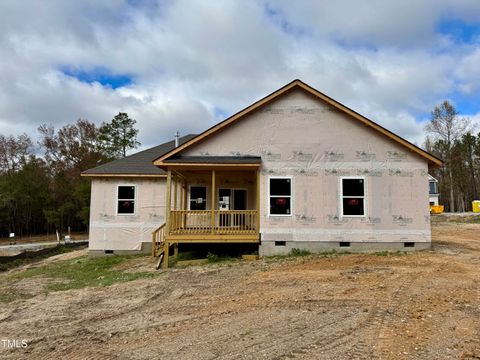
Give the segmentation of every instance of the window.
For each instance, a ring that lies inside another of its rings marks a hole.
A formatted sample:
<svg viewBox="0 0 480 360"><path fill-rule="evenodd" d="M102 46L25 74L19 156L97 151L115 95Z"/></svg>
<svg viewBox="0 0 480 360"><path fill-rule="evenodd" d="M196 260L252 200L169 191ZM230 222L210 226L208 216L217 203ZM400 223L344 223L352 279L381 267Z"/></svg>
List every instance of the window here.
<svg viewBox="0 0 480 360"><path fill-rule="evenodd" d="M202 186L191 186L190 189L190 210L206 210L206 187Z"/></svg>
<svg viewBox="0 0 480 360"><path fill-rule="evenodd" d="M430 181L429 184L429 193L432 194L436 194L438 193L437 184L435 181Z"/></svg>
<svg viewBox="0 0 480 360"><path fill-rule="evenodd" d="M291 216L291 206L292 190L291 186L292 180L291 178L269 178L269 192L270 215Z"/></svg>
<svg viewBox="0 0 480 360"><path fill-rule="evenodd" d="M342 198L341 200L342 204L343 216L365 216L365 185L364 187L365 180L362 178L341 178L342 194Z"/></svg>
<svg viewBox="0 0 480 360"><path fill-rule="evenodd" d="M118 186L117 207L117 214L135 214L135 186Z"/></svg>

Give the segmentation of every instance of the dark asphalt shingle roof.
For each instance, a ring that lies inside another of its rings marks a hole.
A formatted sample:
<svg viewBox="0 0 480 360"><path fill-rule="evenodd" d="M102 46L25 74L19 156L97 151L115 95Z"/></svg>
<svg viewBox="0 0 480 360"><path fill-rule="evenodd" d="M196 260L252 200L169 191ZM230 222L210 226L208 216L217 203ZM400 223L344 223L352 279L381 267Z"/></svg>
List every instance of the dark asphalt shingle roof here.
<svg viewBox="0 0 480 360"><path fill-rule="evenodd" d="M255 156L181 156L177 157L169 158L164 160L165 163L198 163L221 164L256 164L261 163L261 157Z"/></svg>
<svg viewBox="0 0 480 360"><path fill-rule="evenodd" d="M165 171L153 165L153 161L168 152L174 149L174 140L168 142L148 149L128 156L124 158L118 159L91 169L85 171L81 174L90 175L106 175L110 174L115 175L119 175L123 174L128 175L166 175ZM182 144L196 136L193 133L180 138L180 144Z"/></svg>

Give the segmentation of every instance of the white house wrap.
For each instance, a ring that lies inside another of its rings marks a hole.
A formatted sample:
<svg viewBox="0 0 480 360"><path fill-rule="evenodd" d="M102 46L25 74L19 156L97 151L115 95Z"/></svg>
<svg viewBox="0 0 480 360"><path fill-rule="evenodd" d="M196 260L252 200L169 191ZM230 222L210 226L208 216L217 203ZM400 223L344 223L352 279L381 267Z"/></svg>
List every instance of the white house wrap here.
<svg viewBox="0 0 480 360"><path fill-rule="evenodd" d="M255 178L249 173L223 171L215 185L215 194L224 187L246 189L248 208L260 211L259 237L261 255L286 253L293 248L304 248L314 252L342 248L350 250L394 250L408 248L428 248L431 240L428 194L428 167L441 165L441 161L384 129L380 131L356 118L357 114L330 99L326 101L316 95L316 91L297 80L269 96L265 103L245 112L235 121L186 141L185 145L164 154L158 154L156 164L165 170L176 161L203 161L210 159L246 159L259 157L259 204L257 204ZM93 178L92 191L90 250L140 250L143 242L150 242L150 231L165 221L165 178ZM136 186L137 196L135 200L137 211L134 215L117 215L114 209L117 185L126 183ZM209 196L212 190L209 175L186 171L190 178L189 184L203 183ZM271 188L278 186L286 188L285 193L275 194ZM211 200L204 208L211 209Z"/></svg>

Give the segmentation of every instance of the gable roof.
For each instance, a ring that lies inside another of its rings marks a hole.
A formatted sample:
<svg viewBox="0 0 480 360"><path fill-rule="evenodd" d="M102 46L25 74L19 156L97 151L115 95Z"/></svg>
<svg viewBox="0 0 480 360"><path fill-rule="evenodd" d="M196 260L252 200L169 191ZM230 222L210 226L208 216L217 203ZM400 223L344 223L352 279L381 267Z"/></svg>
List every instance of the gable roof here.
<svg viewBox="0 0 480 360"><path fill-rule="evenodd" d="M296 79L288 84L230 117L205 131L201 134L191 139L180 146L158 157L154 162L155 165L165 165L165 160L191 146L204 140L214 134L234 123L241 120L247 115L279 97L296 88L302 89L317 98L327 103L362 123L371 129L390 139L427 160L429 167L438 167L443 165L443 161L435 156L429 153L385 128L353 110L335 100L306 84L300 80Z"/></svg>
<svg viewBox="0 0 480 360"><path fill-rule="evenodd" d="M121 158L82 172L81 176L102 176L106 177L113 176L133 176L156 177L162 177L166 176L166 172L153 164L153 161L159 157L175 148L175 142L173 140L168 142L125 157ZM178 143L182 144L190 140L197 135L190 134L180 138Z"/></svg>

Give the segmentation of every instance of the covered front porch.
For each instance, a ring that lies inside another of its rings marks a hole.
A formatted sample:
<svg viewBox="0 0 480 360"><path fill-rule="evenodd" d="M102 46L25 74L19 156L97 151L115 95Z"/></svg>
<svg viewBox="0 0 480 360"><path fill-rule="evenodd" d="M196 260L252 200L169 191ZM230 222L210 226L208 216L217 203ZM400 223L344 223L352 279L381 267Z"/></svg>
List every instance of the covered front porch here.
<svg viewBox="0 0 480 360"><path fill-rule="evenodd" d="M166 165L167 176L166 187L166 223L153 233L152 244L152 251L154 256L164 256L164 267L168 266L169 247L173 245L176 256L179 243L259 243L260 211L260 175L259 171L260 159L251 157L246 163L245 158L235 158L236 164L224 158L208 162L178 162Z"/></svg>

